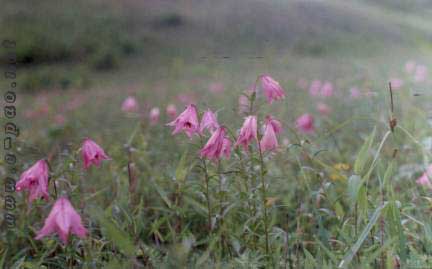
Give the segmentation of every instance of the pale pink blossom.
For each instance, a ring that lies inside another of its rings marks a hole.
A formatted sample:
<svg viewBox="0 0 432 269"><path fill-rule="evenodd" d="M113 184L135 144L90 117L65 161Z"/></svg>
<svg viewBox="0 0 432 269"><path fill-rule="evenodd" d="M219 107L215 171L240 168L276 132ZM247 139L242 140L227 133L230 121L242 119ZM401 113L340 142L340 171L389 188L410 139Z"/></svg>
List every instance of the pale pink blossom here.
<svg viewBox="0 0 432 269"><path fill-rule="evenodd" d="M290 142L291 141L287 138L284 138L282 141L283 145L285 146L289 146Z"/></svg>
<svg viewBox="0 0 432 269"><path fill-rule="evenodd" d="M318 103L317 105L317 109L320 114L326 116L330 114L331 113L331 109L327 104L323 103Z"/></svg>
<svg viewBox="0 0 432 269"><path fill-rule="evenodd" d="M300 132L307 134L314 133L315 129L314 124L314 120L313 116L307 113L306 113L297 118L296 122L296 126Z"/></svg>
<svg viewBox="0 0 432 269"><path fill-rule="evenodd" d="M169 118L174 119L177 115L177 110L175 105L173 104L168 104L166 108L166 112Z"/></svg>
<svg viewBox="0 0 432 269"><path fill-rule="evenodd" d="M44 225L41 230L37 232L36 240L39 240L56 232L63 243L67 245L69 234L74 234L80 238L85 238L88 232L86 228L83 226L81 218L79 214L75 210L68 199L65 197L60 197L55 203L45 221Z"/></svg>
<svg viewBox="0 0 432 269"><path fill-rule="evenodd" d="M261 151L270 151L274 150L278 147L278 143L275 130L271 121L266 121L264 132L260 142L260 147Z"/></svg>
<svg viewBox="0 0 432 269"><path fill-rule="evenodd" d="M92 140L88 138L86 138L83 143L81 149L81 153L84 166L85 169L88 169L92 164L98 167L99 167L102 161L104 160L108 160L110 159L108 156L100 146Z"/></svg>
<svg viewBox="0 0 432 269"><path fill-rule="evenodd" d="M278 82L268 75L262 75L261 77L260 75L261 85L263 89L265 97L266 95L267 100L270 104L274 101L283 99L285 96L284 90L283 89Z"/></svg>
<svg viewBox="0 0 432 269"><path fill-rule="evenodd" d="M333 84L330 82L326 81L321 88L320 92L321 96L325 97L329 97L333 95L334 89Z"/></svg>
<svg viewBox="0 0 432 269"><path fill-rule="evenodd" d="M321 88L322 84L323 83L319 80L313 80L309 88L309 92L311 96L318 96L320 93Z"/></svg>
<svg viewBox="0 0 432 269"><path fill-rule="evenodd" d="M432 175L432 165L429 165L426 172L423 173L421 177L419 177L416 181L417 184L420 185L424 186L430 189L432 189L432 183L430 182L430 178Z"/></svg>
<svg viewBox="0 0 432 269"><path fill-rule="evenodd" d="M397 90L401 88L402 88L403 84L404 84L402 79L397 78L391 78L390 81L392 88L392 89Z"/></svg>
<svg viewBox="0 0 432 269"><path fill-rule="evenodd" d="M138 112L138 103L134 97L130 96L123 101L121 108L123 112L131 113L135 113Z"/></svg>
<svg viewBox="0 0 432 269"><path fill-rule="evenodd" d="M351 98L356 99L360 97L361 95L361 94L360 90L356 87L352 87L350 90L350 94Z"/></svg>
<svg viewBox="0 0 432 269"><path fill-rule="evenodd" d="M203 114L202 119L200 125L200 132L202 134L206 128L208 130L211 132L214 132L218 127L219 129L219 125L218 123L216 114L214 113L209 109Z"/></svg>
<svg viewBox="0 0 432 269"><path fill-rule="evenodd" d="M150 124L152 125L156 125L159 121L160 115L160 111L158 107L155 107L151 109L149 114Z"/></svg>
<svg viewBox="0 0 432 269"><path fill-rule="evenodd" d="M223 156L227 157L228 158L230 157L230 153L231 143L227 137L226 135L226 131L225 127L221 126L215 131L209 139L205 146L201 149L200 153L201 157L205 157L211 160L218 160Z"/></svg>
<svg viewBox="0 0 432 269"><path fill-rule="evenodd" d="M48 184L49 174L48 176L49 169L48 165L46 161L42 159L38 161L32 166L21 174L19 181L16 184L16 191L19 192L23 190L29 190L29 195L28 200L30 204L36 199L40 198L44 198L45 200L49 200L48 188Z"/></svg>
<svg viewBox="0 0 432 269"><path fill-rule="evenodd" d="M167 124L169 126L173 126L174 128L173 132L172 133L173 135L178 133L182 131L184 131L189 138L192 138L193 135L198 133L199 131L199 125L197 109L195 105L191 104L186 107L186 108L175 120Z"/></svg>
<svg viewBox="0 0 432 269"><path fill-rule="evenodd" d="M428 69L427 68L425 65L417 65L415 70L414 79L415 82L424 82L426 80L427 76Z"/></svg>
<svg viewBox="0 0 432 269"><path fill-rule="evenodd" d="M257 121L256 116L249 116L247 117L246 117L236 142L235 146L242 145L245 150L247 150L249 144L252 140L256 140L257 142Z"/></svg>
<svg viewBox="0 0 432 269"><path fill-rule="evenodd" d="M209 91L214 94L219 94L223 92L224 90L224 85L222 83L218 82L212 82L214 83L210 83L209 87Z"/></svg>
<svg viewBox="0 0 432 269"><path fill-rule="evenodd" d="M266 116L264 129L266 128L265 126L269 124L270 125L272 126L275 133L277 134L281 132L282 132L282 124L277 120L271 116Z"/></svg>
<svg viewBox="0 0 432 269"><path fill-rule="evenodd" d="M410 60L411 61L407 61L405 65L405 71L410 74L412 74L414 72L416 65L416 63L414 61Z"/></svg>

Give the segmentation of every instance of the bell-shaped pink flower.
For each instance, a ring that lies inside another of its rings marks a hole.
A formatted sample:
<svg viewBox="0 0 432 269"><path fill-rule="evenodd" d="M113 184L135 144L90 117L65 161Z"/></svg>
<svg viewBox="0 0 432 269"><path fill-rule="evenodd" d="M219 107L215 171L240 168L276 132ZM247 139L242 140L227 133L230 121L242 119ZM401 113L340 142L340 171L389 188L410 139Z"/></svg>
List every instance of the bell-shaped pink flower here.
<svg viewBox="0 0 432 269"><path fill-rule="evenodd" d="M207 129L211 132L214 132L219 126L216 114L211 111L209 108L203 115L202 118L200 125L200 133L203 133L205 129Z"/></svg>
<svg viewBox="0 0 432 269"><path fill-rule="evenodd" d="M205 146L201 149L200 153L201 157L205 157L211 160L217 160L221 158L223 156L229 157L230 155L230 144L231 144L229 140L226 136L226 131L225 127L221 126L215 131L209 139Z"/></svg>
<svg viewBox="0 0 432 269"><path fill-rule="evenodd" d="M69 234L71 233L83 239L87 234L87 229L83 226L81 218L79 214L75 210L68 199L65 197L60 197L55 203L48 216L45 221L43 228L37 232L35 239L39 240L54 233L57 233L63 243L67 244Z"/></svg>
<svg viewBox="0 0 432 269"><path fill-rule="evenodd" d="M150 124L152 125L156 125L159 121L160 115L160 111L158 107L155 107L151 109L149 114Z"/></svg>
<svg viewBox="0 0 432 269"><path fill-rule="evenodd" d="M323 85L320 92L321 94L321 96L325 97L329 97L333 95L334 87L333 89L333 84L330 82L326 81Z"/></svg>
<svg viewBox="0 0 432 269"><path fill-rule="evenodd" d="M166 112L169 118L174 119L177 115L177 110L175 105L173 104L168 104L166 108Z"/></svg>
<svg viewBox="0 0 432 269"><path fill-rule="evenodd" d="M419 185L421 185L430 189L432 189L432 184L430 180L430 178L432 175L432 165L429 165L426 172L423 173L422 176L417 179L416 182Z"/></svg>
<svg viewBox="0 0 432 269"><path fill-rule="evenodd" d="M108 160L110 159L99 145L92 140L87 138L84 141L81 149L81 153L85 169L88 169L92 164L96 166L100 166L102 160Z"/></svg>
<svg viewBox="0 0 432 269"><path fill-rule="evenodd" d="M317 109L320 114L326 116L330 114L331 113L331 109L327 104L323 103L318 103L317 105Z"/></svg>
<svg viewBox="0 0 432 269"><path fill-rule="evenodd" d="M184 131L189 138L190 138L199 131L199 124L198 120L197 109L195 105L191 104L186 107L186 108L175 120L167 124L169 126L173 126L175 127L172 133L173 135L178 133L182 131Z"/></svg>
<svg viewBox="0 0 432 269"><path fill-rule="evenodd" d="M134 113L138 112L138 103L134 97L129 96L123 101L122 106L121 108L123 112L132 113Z"/></svg>
<svg viewBox="0 0 432 269"><path fill-rule="evenodd" d="M313 133L315 130L314 123L314 119L312 115L306 113L306 114L301 115L296 121L296 126L300 132L307 134Z"/></svg>
<svg viewBox="0 0 432 269"><path fill-rule="evenodd" d="M278 143L275 130L271 121L266 121L264 133L261 139L260 144L261 151L270 151L274 150L278 147Z"/></svg>
<svg viewBox="0 0 432 269"><path fill-rule="evenodd" d="M313 80L309 88L309 92L311 96L318 96L320 94L320 90L322 85L322 82L319 80Z"/></svg>
<svg viewBox="0 0 432 269"><path fill-rule="evenodd" d="M282 125L279 121L275 119L271 116L267 116L265 120L265 125L270 124L273 128L274 132L277 134L281 132L282 132ZM264 131L266 128L266 126L264 126Z"/></svg>
<svg viewBox="0 0 432 269"><path fill-rule="evenodd" d="M261 76L260 77L261 83L263 90L268 102L271 104L273 101L282 99L286 96L283 89L278 82L268 75L263 75Z"/></svg>
<svg viewBox="0 0 432 269"><path fill-rule="evenodd" d="M48 174L49 170L47 162L44 160L39 160L32 166L21 174L19 181L16 184L16 191L19 192L26 189L29 191L29 195L28 200L30 204L36 199L40 198L44 198L45 200L49 200L48 187L48 181L49 177Z"/></svg>
<svg viewBox="0 0 432 269"><path fill-rule="evenodd" d="M249 116L247 117L246 117L242 127L240 131L240 133L237 139L235 146L242 145L245 150L247 150L249 144L253 139L257 140L257 121L256 116Z"/></svg>

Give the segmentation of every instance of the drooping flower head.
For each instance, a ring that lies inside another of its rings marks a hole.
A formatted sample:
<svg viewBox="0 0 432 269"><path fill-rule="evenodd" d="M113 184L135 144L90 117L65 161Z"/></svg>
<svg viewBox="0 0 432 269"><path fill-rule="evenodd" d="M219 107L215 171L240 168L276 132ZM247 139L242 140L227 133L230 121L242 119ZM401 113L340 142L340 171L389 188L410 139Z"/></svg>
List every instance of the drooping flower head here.
<svg viewBox="0 0 432 269"><path fill-rule="evenodd" d="M323 84L323 85L320 92L321 94L321 96L325 97L329 97L333 95L334 88L332 83L327 81Z"/></svg>
<svg viewBox="0 0 432 269"><path fill-rule="evenodd" d="M331 113L331 109L327 104L323 103L318 103L316 109L317 107L317 109L320 114L325 116L330 114Z"/></svg>
<svg viewBox="0 0 432 269"><path fill-rule="evenodd" d="M249 144L253 139L257 140L257 121L256 116L250 116L246 117L236 142L235 146L242 145L245 150L247 150Z"/></svg>
<svg viewBox="0 0 432 269"><path fill-rule="evenodd" d="M81 153L85 169L88 169L92 164L96 166L100 166L102 160L107 160L111 159L108 156L100 146L92 140L88 138L86 138L83 143L81 149Z"/></svg>
<svg viewBox="0 0 432 269"><path fill-rule="evenodd" d="M43 228L37 232L35 239L39 240L46 236L57 233L63 243L63 244L67 244L69 234L71 233L83 239L87 234L87 229L83 226L81 218L79 214L75 210L68 199L65 197L60 197L55 203L48 216L45 221Z"/></svg>
<svg viewBox="0 0 432 269"><path fill-rule="evenodd" d="M314 119L312 115L306 113L306 114L301 115L296 121L296 126L300 132L307 134L313 133L315 130L314 123Z"/></svg>
<svg viewBox="0 0 432 269"><path fill-rule="evenodd" d="M177 115L177 110L175 105L173 104L168 104L166 108L166 112L169 118L174 119Z"/></svg>
<svg viewBox="0 0 432 269"><path fill-rule="evenodd" d="M275 126L277 126L277 129L278 127L280 132L281 127L279 122L273 119L270 120L266 120L266 121L264 129L264 133L261 139L260 144L261 151L270 151L274 150L278 147L278 143L277 139L276 134L277 133L274 127ZM275 124L276 121L279 124Z"/></svg>
<svg viewBox="0 0 432 269"><path fill-rule="evenodd" d="M209 109L203 114L202 119L200 125L200 133L203 133L205 129L208 129L210 132L214 132L219 126L216 114L214 113Z"/></svg>
<svg viewBox="0 0 432 269"><path fill-rule="evenodd" d="M158 107L155 107L151 109L149 114L150 124L152 125L156 125L159 121L160 115L160 111Z"/></svg>
<svg viewBox="0 0 432 269"><path fill-rule="evenodd" d="M319 80L313 80L309 88L309 92L311 96L318 96L320 94L320 90L322 85L322 82Z"/></svg>
<svg viewBox="0 0 432 269"><path fill-rule="evenodd" d="M423 173L422 176L417 179L416 182L419 185L421 185L430 189L432 189L432 184L430 180L430 177L432 177L432 165L429 165L426 172Z"/></svg>
<svg viewBox="0 0 432 269"><path fill-rule="evenodd" d="M277 134L281 132L282 132L282 124L277 120L271 116L269 115L270 116L266 116L264 130L268 124L272 126L275 133Z"/></svg>
<svg viewBox="0 0 432 269"><path fill-rule="evenodd" d="M173 135L178 133L182 131L184 131L189 138L190 138L199 131L199 124L197 110L196 106L193 104L189 104L186 108L175 120L166 125L175 127L172 133Z"/></svg>
<svg viewBox="0 0 432 269"><path fill-rule="evenodd" d="M49 170L47 162L44 160L39 160L32 166L21 174L19 181L16 184L16 191L19 192L26 189L29 191L29 195L28 200L30 204L36 199L40 198L44 198L45 200L49 200L48 187L48 182L49 176L48 174Z"/></svg>
<svg viewBox="0 0 432 269"><path fill-rule="evenodd" d="M130 96L129 95L123 102L121 107L123 112L130 113L134 113L138 112L138 103L134 97Z"/></svg>
<svg viewBox="0 0 432 269"><path fill-rule="evenodd" d="M201 157L205 157L211 160L217 160L224 156L228 158L230 157L231 143L227 137L226 135L226 131L225 127L222 126L217 129L216 130L209 139L205 146L201 149L200 153Z"/></svg>
<svg viewBox="0 0 432 269"><path fill-rule="evenodd" d="M260 77L261 83L263 90L268 102L270 105L273 101L282 99L286 96L283 89L278 82L268 75L263 75L261 76Z"/></svg>

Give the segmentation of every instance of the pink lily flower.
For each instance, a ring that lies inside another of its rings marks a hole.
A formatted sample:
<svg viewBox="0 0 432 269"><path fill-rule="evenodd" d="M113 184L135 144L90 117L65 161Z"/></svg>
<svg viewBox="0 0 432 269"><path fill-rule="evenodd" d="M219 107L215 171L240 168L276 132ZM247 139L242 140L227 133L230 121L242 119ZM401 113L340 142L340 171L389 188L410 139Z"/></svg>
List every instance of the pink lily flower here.
<svg viewBox="0 0 432 269"><path fill-rule="evenodd" d="M263 75L261 76L260 77L261 83L263 90L268 102L270 105L273 101L282 99L286 96L283 89L278 82L268 75Z"/></svg>
<svg viewBox="0 0 432 269"><path fill-rule="evenodd" d="M26 189L29 191L29 195L28 199L30 205L35 199L40 198L47 200L49 199L48 188L48 184L49 174L48 176L49 169L48 165L46 161L42 159L38 161L32 166L21 174L19 181L16 184L16 191L19 192Z"/></svg>
<svg viewBox="0 0 432 269"><path fill-rule="evenodd" d="M230 144L231 144L229 140L226 136L226 131L225 127L221 126L214 132L206 144L201 150L200 153L201 157L205 157L211 160L219 160L224 154L228 159L230 155Z"/></svg>
<svg viewBox="0 0 432 269"><path fill-rule="evenodd" d="M237 139L235 146L242 145L245 150L247 150L249 144L253 139L257 140L257 121L256 116L249 116L247 117L246 117L242 127L240 131L240 133Z"/></svg>
<svg viewBox="0 0 432 269"><path fill-rule="evenodd" d="M429 165L426 172L423 173L421 177L419 177L416 181L417 184L420 185L424 186L430 189L432 189L432 184L430 180L430 176L432 176L432 165Z"/></svg>
<svg viewBox="0 0 432 269"><path fill-rule="evenodd" d="M86 138L83 143L81 150L81 153L85 169L88 169L92 164L98 167L99 167L102 161L103 160L107 160L111 159L108 156L100 146L92 140L88 138Z"/></svg>
<svg viewBox="0 0 432 269"><path fill-rule="evenodd" d="M209 108L203 115L202 118L200 125L200 131L201 135L203 133L205 129L207 129L211 132L214 132L219 126L216 114L211 111Z"/></svg>
<svg viewBox="0 0 432 269"><path fill-rule="evenodd" d="M296 121L296 126L300 132L307 134L313 133L315 130L314 123L314 119L312 115L306 113L306 114L301 115Z"/></svg>
<svg viewBox="0 0 432 269"><path fill-rule="evenodd" d="M332 83L327 81L323 84L323 85L321 89L321 96L325 97L329 97L333 95L334 88Z"/></svg>
<svg viewBox="0 0 432 269"><path fill-rule="evenodd" d="M267 116L265 120L265 125L270 124L273 128L274 132L277 134L281 132L282 132L282 125L279 121L275 119L271 116ZM265 129L267 127L264 127L264 131Z"/></svg>
<svg viewBox="0 0 432 269"><path fill-rule="evenodd" d="M261 139L260 144L261 151L270 151L274 150L278 147L278 143L275 130L271 121L271 120L267 121L266 122L265 127L264 134Z"/></svg>
<svg viewBox="0 0 432 269"><path fill-rule="evenodd" d="M174 119L177 115L177 110L175 105L173 104L168 104L166 108L166 112L169 118Z"/></svg>
<svg viewBox="0 0 432 269"><path fill-rule="evenodd" d="M322 115L326 115L325 116L330 114L331 113L331 109L327 104L323 103L319 103L317 104L317 108L318 112Z"/></svg>
<svg viewBox="0 0 432 269"><path fill-rule="evenodd" d="M123 112L130 113L134 113L138 112L138 103L134 97L129 96L123 101L122 106L121 108Z"/></svg>
<svg viewBox="0 0 432 269"><path fill-rule="evenodd" d="M151 109L149 114L150 122L151 125L156 125L159 121L160 115L160 111L158 107L155 107Z"/></svg>
<svg viewBox="0 0 432 269"><path fill-rule="evenodd" d="M63 244L67 244L69 234L71 233L83 239L88 233L87 229L83 226L81 218L79 214L75 210L68 199L65 197L60 197L55 203L48 216L45 221L43 228L37 232L36 240L39 240L45 237L54 233L57 233L63 243Z"/></svg>
<svg viewBox="0 0 432 269"><path fill-rule="evenodd" d="M198 120L197 109L195 105L191 104L186 107L186 109L174 120L166 125L175 127L172 133L173 135L178 133L182 131L184 131L189 138L190 138L199 131L199 124Z"/></svg>

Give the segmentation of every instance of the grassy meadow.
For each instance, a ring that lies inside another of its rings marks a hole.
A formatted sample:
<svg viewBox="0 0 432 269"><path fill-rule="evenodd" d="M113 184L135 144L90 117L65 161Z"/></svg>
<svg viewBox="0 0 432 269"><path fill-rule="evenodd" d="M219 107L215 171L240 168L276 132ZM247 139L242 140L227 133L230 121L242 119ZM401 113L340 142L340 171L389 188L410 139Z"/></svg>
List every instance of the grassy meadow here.
<svg viewBox="0 0 432 269"><path fill-rule="evenodd" d="M14 148L17 159L15 180L38 160L45 159L49 162L49 199L36 199L30 205L27 191L14 192L16 227L6 228L3 212L0 217L0 268L389 268L432 268L432 186L425 173L432 161L431 111L432 91L432 4L425 0L349 0L310 1L290 0L238 0L88 1L20 0L1 3L0 30L2 39L16 40L17 70L17 124L21 131ZM233 147L229 158L213 161L199 154L212 134L206 131L189 139L184 133L172 134L173 128L165 124L174 120L166 112L167 105L174 104L179 115L190 102L196 105L200 119L207 108L217 113L218 124L225 126ZM68 197L88 232L83 239L71 234L66 245L55 234L35 240L58 197ZM259 139L266 116L270 115L282 123L282 132L277 134L278 148L263 152L253 140L247 150L235 145L245 116L257 115ZM86 137L94 140L110 158L97 167L83 168L82 143ZM259 80L262 74L268 74L284 88L285 98L268 104ZM314 117L314 132L303 132L295 121L306 112ZM121 105L127 97L134 97L138 105L133 113L125 112ZM313 85L317 83L332 85L331 94L313 94ZM11 172L2 157L0 173L4 179ZM239 104L240 96L247 97L246 112ZM149 114L152 108L158 108L161 114L153 118ZM2 50L0 56L3 63L7 56ZM417 181L424 175L428 183ZM7 192L1 191L2 204ZM9 120L1 117L2 126ZM0 85L8 87L4 78Z"/></svg>

